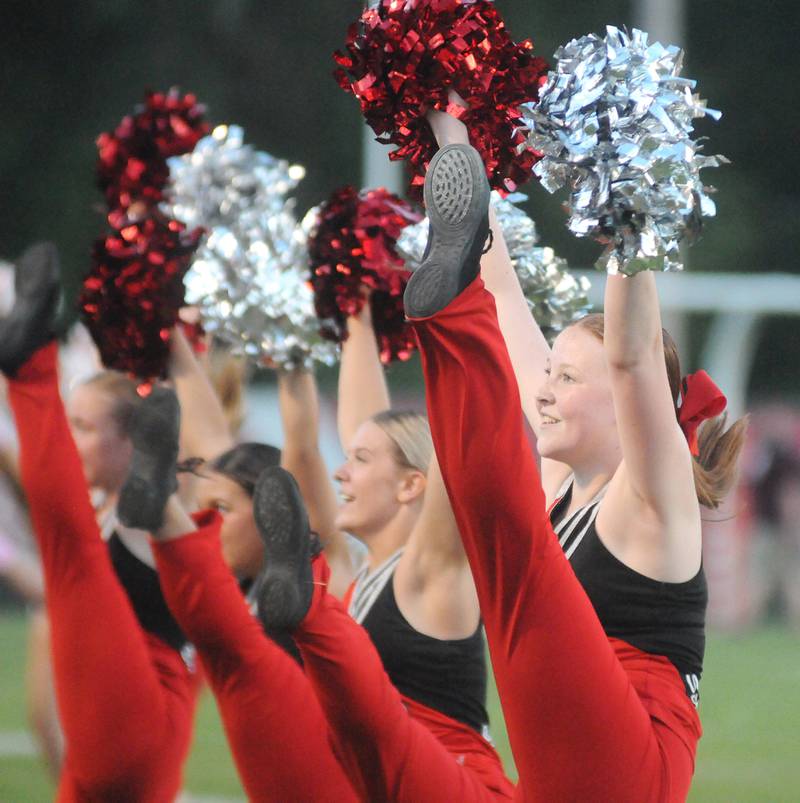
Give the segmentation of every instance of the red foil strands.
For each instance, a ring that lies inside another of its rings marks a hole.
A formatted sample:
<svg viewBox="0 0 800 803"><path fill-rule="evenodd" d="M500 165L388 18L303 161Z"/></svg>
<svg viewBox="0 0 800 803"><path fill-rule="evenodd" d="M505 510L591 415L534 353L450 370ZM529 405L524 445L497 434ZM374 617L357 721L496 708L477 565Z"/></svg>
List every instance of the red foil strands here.
<svg viewBox="0 0 800 803"><path fill-rule="evenodd" d="M100 134L97 140L98 155L97 182L105 196L109 209L127 209L133 203L139 201L151 207L163 200L163 190L169 177L169 171L166 159L191 152L199 139L209 133L211 127L203 118L205 110L192 94L181 95L175 88L166 93L147 92L144 103L131 115L126 116L113 131Z"/></svg>
<svg viewBox="0 0 800 803"><path fill-rule="evenodd" d="M528 40L514 43L493 3L486 0L382 0L376 7L368 8L348 31L345 52L338 51L333 55L339 67L334 74L341 87L358 98L363 114L381 142L399 146L390 155L391 160L406 159L412 168L411 192L420 197L426 168L438 147L423 114L429 108L447 111L459 117L469 130L470 140L482 155L491 187L506 195L527 180L540 154L526 146L519 107L522 103L538 101L539 88L546 82L547 62L532 54L533 44ZM467 102L469 109L448 106L448 89L453 89Z"/></svg>
<svg viewBox="0 0 800 803"><path fill-rule="evenodd" d="M142 220L130 221L121 211L108 216L113 230L94 244L90 274L84 279L79 302L82 317L99 349L103 365L145 380L166 377L170 332L178 320L178 311L184 304L183 276L188 268L202 233L201 228L188 232L183 224L155 212Z"/></svg>
<svg viewBox="0 0 800 803"><path fill-rule="evenodd" d="M402 200L384 189L377 189L359 192L351 185L335 191L327 202L320 207L315 227L308 240L308 248L316 312L321 321L320 334L333 342L342 342L346 336L346 318L359 313L365 302L365 290L369 294L373 322L382 362L409 359L415 348L414 334L404 318L403 293L410 274L396 250L396 240L403 228L420 220L421 216Z"/></svg>
<svg viewBox="0 0 800 803"><path fill-rule="evenodd" d="M179 319L178 323L184 335L187 339L193 351L197 355L201 355L208 352L208 345L206 339L206 332L201 321L193 322L189 322Z"/></svg>

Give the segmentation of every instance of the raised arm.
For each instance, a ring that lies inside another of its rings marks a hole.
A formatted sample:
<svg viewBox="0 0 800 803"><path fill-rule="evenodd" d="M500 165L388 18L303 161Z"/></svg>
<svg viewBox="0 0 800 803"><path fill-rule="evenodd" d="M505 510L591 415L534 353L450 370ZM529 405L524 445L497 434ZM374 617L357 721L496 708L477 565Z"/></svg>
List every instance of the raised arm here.
<svg viewBox="0 0 800 803"><path fill-rule="evenodd" d="M609 276L606 287L604 343L623 461L619 475L612 483L606 505L611 510L639 504L653 523L650 542L630 545L630 551L652 563L660 579L672 579L689 574L700 565L700 521L690 452L684 435L677 421L666 369L656 282L652 272L644 271L631 277ZM641 534L630 531L629 537L640 539Z"/></svg>
<svg viewBox="0 0 800 803"><path fill-rule="evenodd" d="M460 638L471 634L477 626L479 615L476 592L444 484L434 455L427 473L427 482L422 510L407 543L395 576L395 592L403 614L415 628L440 638ZM345 448L358 426L373 415L389 408L390 398L369 312L366 304L365 309L357 318L348 318L348 338L343 345L339 379L339 406L338 417L340 437Z"/></svg>
<svg viewBox="0 0 800 803"><path fill-rule="evenodd" d="M478 601L473 579L437 460L434 453L427 474L427 483L422 511L409 539L396 572L395 587L398 602L405 617L416 629L442 639L464 638L472 634L478 625L480 615Z"/></svg>
<svg viewBox="0 0 800 803"><path fill-rule="evenodd" d="M181 452L186 457L198 457L209 461L232 447L234 443L221 403L205 371L195 355L180 326L172 331L169 372L181 407Z"/></svg>
<svg viewBox="0 0 800 803"><path fill-rule="evenodd" d="M529 309L510 258L503 234L492 206L490 205L490 227L493 236L491 246L481 259L481 276L488 291L494 296L500 328L510 357L520 395L523 412L534 432L538 433L539 421L536 399L545 379L545 366L550 357L550 347ZM469 144L467 129L460 121L447 113L432 111L428 113L428 121L440 146L453 143ZM562 464L546 459L541 461L542 483L549 497L561 484L570 470ZM451 96L451 101L459 101L458 96Z"/></svg>
<svg viewBox="0 0 800 803"><path fill-rule="evenodd" d="M343 342L339 373L337 417L338 432L342 449L346 451L353 436L361 424L379 412L389 409L390 401L388 389L372 324L370 306L367 302L358 315L347 318L348 338Z"/></svg>
<svg viewBox="0 0 800 803"><path fill-rule="evenodd" d="M307 371L298 370L289 372L283 371L278 372L278 386L279 404L284 434L284 445L282 451L282 466L296 478L308 512L311 527L320 536L331 571L329 591L338 597L342 597L353 579L354 571L345 535L334 527L337 503L332 481L319 448L319 403L317 387L313 374Z"/></svg>

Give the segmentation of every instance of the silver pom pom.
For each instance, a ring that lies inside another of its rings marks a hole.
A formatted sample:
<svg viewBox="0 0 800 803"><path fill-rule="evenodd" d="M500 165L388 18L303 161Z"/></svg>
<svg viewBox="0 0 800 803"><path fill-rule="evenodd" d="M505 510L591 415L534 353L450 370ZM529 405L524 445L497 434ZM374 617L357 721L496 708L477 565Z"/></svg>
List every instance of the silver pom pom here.
<svg viewBox="0 0 800 803"><path fill-rule="evenodd" d="M683 52L675 46L648 45L648 34L635 28L628 34L610 25L604 38L592 34L570 42L556 52L557 70L549 74L538 103L523 105L523 114L529 124L528 145L545 154L533 169L548 192L567 185L571 191L569 229L578 236L591 236L609 246L597 264L611 273L631 275L642 270L681 270L679 243L685 238L690 241L701 231L701 216L714 216L716 209L699 176L700 169L727 163L725 157L701 155L699 143L690 138L694 119L708 115L718 120L721 113L706 108L705 102L692 92L696 82L680 76Z"/></svg>
<svg viewBox="0 0 800 803"><path fill-rule="evenodd" d="M566 260L557 256L551 248L537 246L538 236L534 221L511 201L525 201L525 196L518 193L505 199L493 191L492 202L510 257L532 315L545 335L550 341L565 327L588 312L590 308L587 297L589 282L585 277L576 278L568 272ZM405 228L398 239L397 247L408 268L413 271L420 265L428 237L429 223L427 218L419 223Z"/></svg>
<svg viewBox="0 0 800 803"><path fill-rule="evenodd" d="M316 361L331 365L336 361L336 346L320 338L312 294L305 280L307 269L306 238L294 215L294 201L286 197L304 176L305 170L243 144L243 129L235 126L217 126L211 135L200 140L191 154L170 159L170 184L165 212L192 227L203 226L207 231L185 280L187 303L199 306L205 328L230 344L232 351L260 362L269 361L282 368L309 367Z"/></svg>

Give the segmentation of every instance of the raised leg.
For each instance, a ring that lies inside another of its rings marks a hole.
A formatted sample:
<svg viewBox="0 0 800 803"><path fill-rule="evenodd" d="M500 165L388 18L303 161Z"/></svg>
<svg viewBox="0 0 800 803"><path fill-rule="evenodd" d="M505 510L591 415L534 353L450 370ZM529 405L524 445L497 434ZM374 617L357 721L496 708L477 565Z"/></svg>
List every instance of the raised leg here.
<svg viewBox="0 0 800 803"><path fill-rule="evenodd" d="M16 420L20 445L20 468L43 564L58 705L67 744L65 771L70 777L68 786L90 799L111 799L123 801L172 801L180 787L181 769L189 744L194 701L188 669L175 651L142 631L125 593L117 579L96 525L80 461L67 424L58 388L56 343L50 343L36 352L9 380L9 400Z"/></svg>
<svg viewBox="0 0 800 803"><path fill-rule="evenodd" d="M700 724L687 712L685 727L667 727L676 716L654 708L653 699L673 699L680 680L661 664L657 673L645 657L621 643L615 652L552 532L535 461L525 435L517 385L499 328L493 299L479 278L432 318L414 321L423 360L429 417L438 459L475 579L501 701L520 778L520 792L527 801L612 800L616 802L684 800L688 790ZM617 654L633 657L628 672Z"/></svg>

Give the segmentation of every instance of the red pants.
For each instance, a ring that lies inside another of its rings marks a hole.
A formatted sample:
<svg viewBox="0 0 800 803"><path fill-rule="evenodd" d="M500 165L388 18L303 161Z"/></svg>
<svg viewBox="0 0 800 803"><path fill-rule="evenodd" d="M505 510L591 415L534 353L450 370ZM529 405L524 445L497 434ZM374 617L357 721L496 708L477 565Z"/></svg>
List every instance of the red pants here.
<svg viewBox="0 0 800 803"><path fill-rule="evenodd" d="M337 753L351 778L361 778L360 795L363 800L420 803L447 800L471 803L511 800L513 787L504 774L499 758L490 745L471 729L417 703L402 698L385 673L381 660L365 629L353 620L339 601L326 593L324 587L316 590L311 609L294 635L302 655L306 672L333 731ZM319 560L315 566L315 577L325 583L327 568Z"/></svg>
<svg viewBox="0 0 800 803"><path fill-rule="evenodd" d="M475 580L496 679L520 779L517 795L527 801L604 801L642 803L685 800L689 788L701 725L676 670L665 658L648 655L622 642L609 640L553 534L547 514L539 474L525 434L517 386L498 323L493 299L478 278L462 295L434 317L414 322L422 354L429 416L436 451Z"/></svg>
<svg viewBox="0 0 800 803"><path fill-rule="evenodd" d="M196 648L204 671L214 693L238 771L250 801L291 803L356 801L357 797L331 747L327 723L311 687L301 669L282 649L265 637L256 619L251 615L235 580L222 557L218 536L221 519L217 513L204 512L194 517L200 530L177 539L153 543L161 585L173 615Z"/></svg>
<svg viewBox="0 0 800 803"><path fill-rule="evenodd" d="M412 718L389 680L368 635L324 589L329 571L323 559L315 561L316 590L311 610L295 636L304 658L306 674L279 648L262 635L222 557L217 538L219 519L207 513L196 517L200 530L184 537L154 544L162 587L171 610L195 646L215 694L235 760L249 797L255 801L435 801L444 799L474 802L510 800L512 789L493 750L477 735L455 722L450 729L433 718L428 727ZM449 740L458 759L442 745Z"/></svg>
<svg viewBox="0 0 800 803"><path fill-rule="evenodd" d="M81 464L67 424L59 393L57 370L57 345L52 343L37 352L9 382L9 399L16 420L20 445L20 468L44 569L57 701L67 748L58 801L136 801L142 803L172 803L180 789L182 767L189 747L195 699L193 679L178 653L141 629L127 597L116 576L97 527Z"/></svg>

